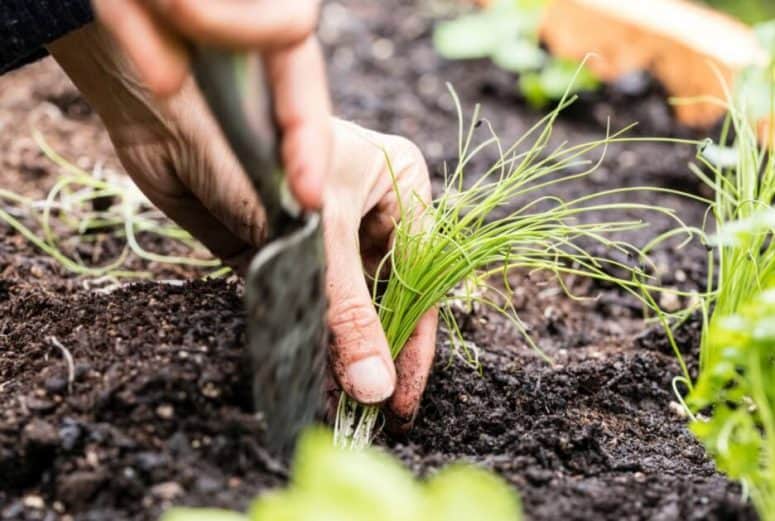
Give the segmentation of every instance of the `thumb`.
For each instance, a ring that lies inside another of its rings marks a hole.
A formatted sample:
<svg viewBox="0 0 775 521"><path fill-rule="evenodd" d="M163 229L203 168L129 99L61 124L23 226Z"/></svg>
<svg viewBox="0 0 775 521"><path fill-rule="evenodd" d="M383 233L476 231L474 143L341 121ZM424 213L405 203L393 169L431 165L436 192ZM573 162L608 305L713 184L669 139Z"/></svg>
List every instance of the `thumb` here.
<svg viewBox="0 0 775 521"><path fill-rule="evenodd" d="M359 218L358 214L349 215L350 210L341 207L348 206L341 199L337 205L326 205L324 212L325 228L325 239L328 263L327 286L329 302L328 321L332 336L331 349L331 362L333 373L343 390L354 399L365 404L376 404L384 401L393 394L396 382L396 372L385 336L367 286L361 261L357 225Z"/></svg>

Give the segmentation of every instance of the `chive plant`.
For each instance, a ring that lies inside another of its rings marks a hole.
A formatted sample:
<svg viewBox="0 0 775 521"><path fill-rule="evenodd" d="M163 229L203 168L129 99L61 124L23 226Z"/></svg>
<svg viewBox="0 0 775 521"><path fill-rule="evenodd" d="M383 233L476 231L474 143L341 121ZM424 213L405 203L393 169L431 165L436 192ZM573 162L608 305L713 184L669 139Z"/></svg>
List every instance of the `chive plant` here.
<svg viewBox="0 0 775 521"><path fill-rule="evenodd" d="M707 248L707 271L706 290L696 305L682 312L683 318L700 308L703 322L699 362L700 375L714 366L719 354L717 345L710 341L709 334L716 316L723 317L736 313L741 304L762 288L775 272L775 211L771 207L775 193L775 163L772 154L759 145L760 141L775 144L772 121L775 114L775 21L758 25L755 29L763 49L770 53L767 64L752 66L741 72L731 91L721 76L717 74L726 99L704 97L672 101L676 103L693 103L700 101L721 105L728 112L717 143L709 139L699 144L696 164L690 164L690 170L713 191L712 200L708 201L708 210L703 229L697 231ZM653 305L683 369L683 375L674 380L674 389L677 399L683 403L683 394L675 384L682 383L691 394L694 386L665 315ZM710 224L715 227L715 234L704 229Z"/></svg>
<svg viewBox="0 0 775 521"><path fill-rule="evenodd" d="M699 164L691 164L689 169L712 189L714 197L707 211L715 226L715 234L703 234L708 250L707 294L700 302L704 323L700 351L700 372L714 365L719 354L716 345L709 341L709 332L716 316L722 317L732 315L753 294L763 289L765 285L775 274L775 210L771 207L775 193L775 158L759 145L757 126L741 105L730 104L728 116L722 129L718 144L707 141L700 145L697 157ZM690 389L692 382L685 382Z"/></svg>
<svg viewBox="0 0 775 521"><path fill-rule="evenodd" d="M37 201L0 188L0 200L5 203L0 208L0 219L71 273L88 277L129 278L150 278L151 272L126 269L131 254L143 260L165 264L179 264L202 268L213 268L222 273L219 260L208 258L163 255L146 250L138 243L138 233L150 233L181 244L193 252L202 248L188 233L172 223L153 207L134 184L121 176L93 175L69 162L50 147L39 133L35 133L35 139L43 154L58 167L61 173L44 200ZM73 250L73 244L94 239L99 234L109 234L124 242L124 247L118 256L104 264L96 266L66 251ZM29 220L34 221L34 227L24 223Z"/></svg>
<svg viewBox="0 0 775 521"><path fill-rule="evenodd" d="M633 191L658 189L642 187L612 189L565 200L548 192L591 174L600 164L610 143L624 140L622 132L608 133L602 139L582 144L549 146L553 125L560 112L575 100L567 97L509 148L504 150L496 135L474 145L475 130L480 124L477 107L467 131L458 99L453 92L459 119L459 160L453 171L445 173L445 190L430 206L423 205L416 196L401 202L401 220L396 225L394 242L383 262L392 268L386 281L375 281L373 297L394 358L398 356L423 314L433 307L439 307L440 316L453 338L461 339L451 306L453 302L479 303L492 308L508 317L530 345L537 349L512 305L506 274L511 270L541 270L552 274L565 290L563 275L585 276L619 285L634 296L642 299L641 290L659 291L645 271L647 263L638 247L615 237L620 233L644 228L648 224L640 220L606 220L606 213L617 210L662 212L684 226L673 210L630 202L610 202ZM380 415L378 407L361 405L341 393L335 425L335 441L340 446L360 448L370 444ZM498 147L500 158L472 183L465 183L472 158L488 145ZM582 243L590 243L634 261L628 262L594 255ZM498 289L492 280L502 273L505 289ZM495 216L516 204L522 205L503 217ZM593 152L601 153L598 161L588 159ZM469 291L473 286L489 291Z"/></svg>

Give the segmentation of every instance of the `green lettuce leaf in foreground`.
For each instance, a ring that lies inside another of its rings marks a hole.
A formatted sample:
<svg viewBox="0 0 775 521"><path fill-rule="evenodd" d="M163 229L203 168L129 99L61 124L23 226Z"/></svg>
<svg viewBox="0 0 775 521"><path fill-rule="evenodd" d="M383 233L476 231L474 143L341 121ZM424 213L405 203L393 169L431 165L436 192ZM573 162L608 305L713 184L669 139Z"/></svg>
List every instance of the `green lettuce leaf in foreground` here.
<svg viewBox="0 0 775 521"><path fill-rule="evenodd" d="M455 464L443 469L426 481L419 481L394 458L383 451L374 448L358 451L334 447L331 432L321 428L308 431L298 444L290 485L286 489L269 492L256 500L246 515L218 509L175 508L164 514L161 521L465 521L485 518L489 521L512 521L521 519L521 506L516 492L497 476L483 469L463 464Z"/></svg>

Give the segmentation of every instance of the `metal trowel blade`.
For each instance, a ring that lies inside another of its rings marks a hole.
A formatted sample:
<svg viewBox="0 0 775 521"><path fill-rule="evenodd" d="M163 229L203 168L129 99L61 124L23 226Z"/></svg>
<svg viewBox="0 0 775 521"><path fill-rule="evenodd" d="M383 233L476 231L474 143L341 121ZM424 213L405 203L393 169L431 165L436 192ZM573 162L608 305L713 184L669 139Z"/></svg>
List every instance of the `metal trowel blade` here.
<svg viewBox="0 0 775 521"><path fill-rule="evenodd" d="M314 421L322 403L322 381L325 369L327 338L322 229L319 215L313 214L307 217L304 225L290 234L277 238L262 248L251 263L246 279L246 303L249 350L253 373L253 393L256 410L267 419L265 445L274 454L287 455L301 429Z"/></svg>

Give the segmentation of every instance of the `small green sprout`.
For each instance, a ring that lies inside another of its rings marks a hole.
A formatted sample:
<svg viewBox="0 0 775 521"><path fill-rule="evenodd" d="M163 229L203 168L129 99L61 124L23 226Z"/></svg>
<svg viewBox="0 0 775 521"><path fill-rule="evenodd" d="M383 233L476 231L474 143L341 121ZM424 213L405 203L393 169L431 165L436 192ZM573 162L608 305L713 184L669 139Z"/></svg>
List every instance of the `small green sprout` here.
<svg viewBox="0 0 775 521"><path fill-rule="evenodd" d="M161 214L128 178L105 170L94 176L66 160L49 146L39 132L33 136L44 155L59 168L60 174L45 199L37 201L0 188L0 219L70 272L77 275L112 280L123 278L149 278L153 275L148 271L131 270L126 267L131 255L149 262L184 265L202 268L218 268L214 274L223 272L220 261L210 257L193 237ZM77 244L107 235L112 236L125 244L121 252L109 262L98 265L77 255ZM140 233L153 234L181 245L192 252L192 256L174 256L158 254L144 249L137 240Z"/></svg>
<svg viewBox="0 0 775 521"><path fill-rule="evenodd" d="M714 317L708 336L709 347L716 356L707 362L686 402L695 411L710 410L708 418L698 413L691 423L691 429L702 442L720 470L730 477L742 483L763 521L775 521L775 384L775 288L771 286L744 304L739 305L735 314Z"/></svg>
<svg viewBox="0 0 775 521"><path fill-rule="evenodd" d="M573 85L573 92L592 91L597 89L601 82L587 69L577 62L553 57L541 48L538 36L538 29L545 0L497 0L482 11L464 15L454 20L439 23L434 30L433 39L437 51L446 59L455 60L490 58L499 68L520 74L518 89L532 106L542 108L562 98L568 89L568 85Z"/></svg>
<svg viewBox="0 0 775 521"><path fill-rule="evenodd" d="M520 501L515 491L498 477L482 468L461 464L454 464L441 470L426 481L420 482L394 458L381 450L351 451L333 446L330 432L322 429L313 429L304 434L299 443L288 488L267 493L256 500L246 515L212 509L175 508L165 513L160 521L433 521L468 521L472 519L485 519L489 521L518 521L522 518Z"/></svg>

